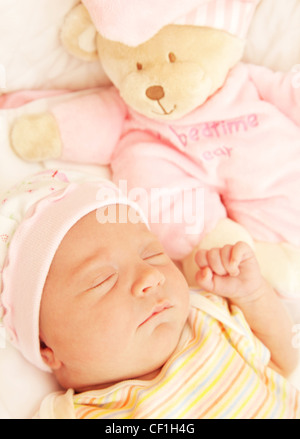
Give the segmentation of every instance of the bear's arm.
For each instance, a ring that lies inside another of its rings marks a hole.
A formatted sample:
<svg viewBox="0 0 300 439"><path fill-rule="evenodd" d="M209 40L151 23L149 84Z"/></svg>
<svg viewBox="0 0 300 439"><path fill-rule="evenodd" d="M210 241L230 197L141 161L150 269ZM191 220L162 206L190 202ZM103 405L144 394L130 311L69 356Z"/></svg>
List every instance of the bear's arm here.
<svg viewBox="0 0 300 439"><path fill-rule="evenodd" d="M71 99L56 106L52 111L58 125L63 147L61 158L64 160L85 163L91 163L104 165L109 164L115 147L122 133L126 112L126 107L114 87L104 87L91 93L78 98Z"/></svg>

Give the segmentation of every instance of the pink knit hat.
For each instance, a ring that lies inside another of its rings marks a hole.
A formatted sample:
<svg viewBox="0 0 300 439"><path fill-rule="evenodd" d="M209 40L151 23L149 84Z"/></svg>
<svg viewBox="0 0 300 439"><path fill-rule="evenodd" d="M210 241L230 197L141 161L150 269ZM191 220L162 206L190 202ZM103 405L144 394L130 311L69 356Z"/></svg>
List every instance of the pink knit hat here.
<svg viewBox="0 0 300 439"><path fill-rule="evenodd" d="M163 27L169 24L184 24L213 27L224 30L241 38L245 38L249 26L256 7L260 0L139 0L82 0L90 15L99 33L106 38L112 40L120 42L129 46L136 46L146 41L151 38Z"/></svg>
<svg viewBox="0 0 300 439"><path fill-rule="evenodd" d="M67 232L78 220L90 212L105 206L119 204L125 204L134 207L143 221L147 222L137 205L133 203L122 195L117 187L107 180L81 172L71 171L56 171L50 170L35 175L16 186L0 201L0 283L2 320L9 339L15 347L19 349L25 358L36 366L43 370L49 371L42 359L40 353L39 330L39 315L41 298L46 278L53 258L60 243Z"/></svg>

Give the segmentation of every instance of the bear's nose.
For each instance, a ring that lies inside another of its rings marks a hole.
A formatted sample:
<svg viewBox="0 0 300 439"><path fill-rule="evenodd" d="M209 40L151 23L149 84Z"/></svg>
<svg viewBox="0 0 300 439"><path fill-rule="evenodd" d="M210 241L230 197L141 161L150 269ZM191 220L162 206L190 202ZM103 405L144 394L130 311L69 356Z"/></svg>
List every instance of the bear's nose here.
<svg viewBox="0 0 300 439"><path fill-rule="evenodd" d="M164 90L162 86L152 86L146 89L146 95L149 99L154 100L158 100L162 99L165 95Z"/></svg>

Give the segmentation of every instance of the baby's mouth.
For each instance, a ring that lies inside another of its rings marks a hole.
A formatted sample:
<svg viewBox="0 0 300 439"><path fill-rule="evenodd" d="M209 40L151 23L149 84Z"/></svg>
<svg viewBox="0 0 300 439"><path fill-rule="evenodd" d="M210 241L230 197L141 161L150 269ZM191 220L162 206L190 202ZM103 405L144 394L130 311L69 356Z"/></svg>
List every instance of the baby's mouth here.
<svg viewBox="0 0 300 439"><path fill-rule="evenodd" d="M144 320L142 322L139 326L140 327L142 326L153 318L157 315L160 314L169 309L172 308L172 304L171 306L168 302L164 302L163 304L159 304L155 306L151 312L151 314Z"/></svg>
<svg viewBox="0 0 300 439"><path fill-rule="evenodd" d="M168 112L161 103L160 100L157 100L158 105L159 105L163 112L164 113L153 111L152 109L152 112L161 116L168 115L172 114L176 109L177 107L178 106L174 105L173 109Z"/></svg>

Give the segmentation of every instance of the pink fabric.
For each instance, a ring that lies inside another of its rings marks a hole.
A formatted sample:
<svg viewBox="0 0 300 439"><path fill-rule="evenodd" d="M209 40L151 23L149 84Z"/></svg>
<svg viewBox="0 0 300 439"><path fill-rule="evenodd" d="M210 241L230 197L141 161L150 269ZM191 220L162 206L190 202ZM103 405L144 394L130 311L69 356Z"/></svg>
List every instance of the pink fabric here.
<svg viewBox="0 0 300 439"><path fill-rule="evenodd" d="M52 111L58 122L60 127L60 132L62 141L65 146L62 157L62 159L75 161L88 162L100 162L104 164L110 163L113 149L123 129L126 112L126 106L120 99L116 90L114 87L102 87L100 95L95 94L86 96L74 101L65 102L54 108ZM73 118L71 114L81 114L81 118ZM82 153L83 149L85 153L83 157Z"/></svg>
<svg viewBox="0 0 300 439"><path fill-rule="evenodd" d="M214 27L225 30L238 36L244 38L247 32L251 19L256 7L260 0L165 0L126 0L126 8L122 0L81 0L88 10L97 29L104 37L131 46L136 46L146 41L152 37L163 27L169 24L188 24Z"/></svg>
<svg viewBox="0 0 300 439"><path fill-rule="evenodd" d="M150 193L152 188L178 187L182 193L196 193L198 188L204 188L204 207L197 212L203 219L203 225L200 220L198 233L186 234L186 221L152 225L172 257L178 260L189 253L205 232L211 230L219 219L228 216L244 226L256 240L276 242L285 241L300 246L300 125L300 88L294 88L291 74L275 73L265 68L240 64L230 74L224 86L204 104L181 120L163 123L148 119L130 110L124 128L122 120L117 119L116 110L111 113L117 130L110 134L115 138L118 131L119 140L115 145L109 141L110 148L106 149L107 133L103 139L100 121L97 139L100 146L97 156L97 163L106 163L108 157L112 157L112 167L115 182L127 179L129 192L131 188L146 188ZM88 149L78 147L74 154L78 160L86 161L90 156ZM72 160L72 143L67 144L68 157ZM140 202L143 207L147 207L148 200L144 198ZM174 210L180 201L179 194L174 203ZM76 114L72 113L74 128L76 125ZM112 92L112 102L116 103L116 94ZM152 210L158 202L152 200ZM69 115L72 110L70 100ZM81 118L82 114L78 113L77 117ZM123 103L119 97L121 108ZM121 111L117 117L122 117Z"/></svg>

